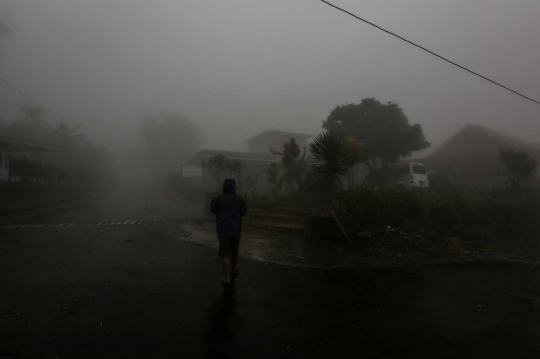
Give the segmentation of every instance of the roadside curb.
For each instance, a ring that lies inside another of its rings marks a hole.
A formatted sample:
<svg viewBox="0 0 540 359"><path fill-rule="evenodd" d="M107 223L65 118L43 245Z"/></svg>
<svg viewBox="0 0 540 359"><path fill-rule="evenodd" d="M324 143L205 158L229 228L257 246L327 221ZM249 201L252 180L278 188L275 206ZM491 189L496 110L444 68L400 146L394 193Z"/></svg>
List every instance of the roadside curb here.
<svg viewBox="0 0 540 359"><path fill-rule="evenodd" d="M471 254L448 257L433 257L413 258L391 259L373 259L349 257L345 256L341 257L340 264L305 263L308 261L298 262L293 262L294 258L290 260L278 260L270 253L266 256L264 251L256 251L252 253L248 250L243 250L241 245L240 252L240 257L254 260L259 262L276 264L292 268L335 269L410 269L443 266L457 264L455 265L477 262L490 262L516 264L536 265L540 265L540 259L522 258L504 258L499 256L486 254ZM159 224L159 222L145 221L141 221L139 228L150 234L156 235L166 239L181 240L186 243L218 251L218 241L213 242L208 240L196 239L190 231L181 225L191 223L208 223L208 221L201 219L186 219L182 220L171 221L175 228L166 228L159 226L152 228L152 223ZM321 261L329 258L315 257L314 262Z"/></svg>

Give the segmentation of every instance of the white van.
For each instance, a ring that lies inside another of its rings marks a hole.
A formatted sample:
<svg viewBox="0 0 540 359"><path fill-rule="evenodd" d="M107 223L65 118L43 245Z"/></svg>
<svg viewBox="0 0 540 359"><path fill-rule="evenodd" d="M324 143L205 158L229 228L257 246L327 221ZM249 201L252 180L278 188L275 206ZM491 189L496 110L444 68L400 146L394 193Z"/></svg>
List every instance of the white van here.
<svg viewBox="0 0 540 359"><path fill-rule="evenodd" d="M392 181L395 185L402 186L408 189L414 187L429 187L427 171L424 165L420 163L411 162L408 165L396 167L396 168L392 170Z"/></svg>

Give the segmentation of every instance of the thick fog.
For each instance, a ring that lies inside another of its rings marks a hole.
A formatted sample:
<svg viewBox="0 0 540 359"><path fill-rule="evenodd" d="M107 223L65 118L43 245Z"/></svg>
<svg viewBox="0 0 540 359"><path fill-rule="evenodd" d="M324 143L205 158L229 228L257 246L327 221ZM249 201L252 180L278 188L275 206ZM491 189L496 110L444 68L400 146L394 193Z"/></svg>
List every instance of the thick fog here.
<svg viewBox="0 0 540 359"><path fill-rule="evenodd" d="M98 1L70 0L1 0L0 20L10 28L10 37L0 40L0 50L12 60L0 54L1 76L43 105L56 111L102 121L139 126L143 118L163 111L181 114L200 126L203 148L242 149L244 140L267 129L286 130L310 134L320 133L322 122L335 106L359 101L366 97L396 102L402 107L412 123L420 123L433 148L466 123L484 125L528 141L540 142L540 106L493 85L317 1L305 0L242 1L236 0L175 1L163 0L148 1L138 0ZM418 43L448 58L534 98L540 98L540 84L538 35L540 31L540 4L534 0L434 1L354 1L334 0L335 4ZM130 131L85 123L83 128L111 148L121 147ZM0 83L0 99L9 102L29 106L35 103ZM6 119L20 112L17 108L1 105L0 112Z"/></svg>

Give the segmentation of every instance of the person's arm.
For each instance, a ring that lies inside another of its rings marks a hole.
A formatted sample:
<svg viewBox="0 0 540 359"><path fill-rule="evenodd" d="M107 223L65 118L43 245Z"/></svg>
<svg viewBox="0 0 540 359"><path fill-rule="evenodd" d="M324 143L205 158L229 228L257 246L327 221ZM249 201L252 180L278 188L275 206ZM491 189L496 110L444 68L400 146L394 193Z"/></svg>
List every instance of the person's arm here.
<svg viewBox="0 0 540 359"><path fill-rule="evenodd" d="M220 196L216 196L212 201L210 207L211 214L212 213L216 215L219 209Z"/></svg>
<svg viewBox="0 0 540 359"><path fill-rule="evenodd" d="M247 205L244 199L240 196L238 196L239 210L240 217L241 216L245 216L247 212Z"/></svg>

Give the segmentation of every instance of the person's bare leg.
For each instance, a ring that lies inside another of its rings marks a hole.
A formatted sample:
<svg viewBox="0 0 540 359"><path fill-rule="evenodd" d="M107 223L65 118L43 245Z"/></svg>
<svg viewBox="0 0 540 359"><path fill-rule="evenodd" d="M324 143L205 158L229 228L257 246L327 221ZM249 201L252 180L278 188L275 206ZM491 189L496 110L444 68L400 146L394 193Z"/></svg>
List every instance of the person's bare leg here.
<svg viewBox="0 0 540 359"><path fill-rule="evenodd" d="M239 248L239 238L236 238L231 244L231 254L232 274L237 274L238 270L237 264L238 260Z"/></svg>
<svg viewBox="0 0 540 359"><path fill-rule="evenodd" d="M232 274L236 274L237 270L238 270L237 266L238 258L238 251L233 251L231 254L231 262Z"/></svg>
<svg viewBox="0 0 540 359"><path fill-rule="evenodd" d="M222 280L223 283L226 284L230 283L231 279L230 273L231 267L231 261L230 257L222 257L222 265L225 276Z"/></svg>

